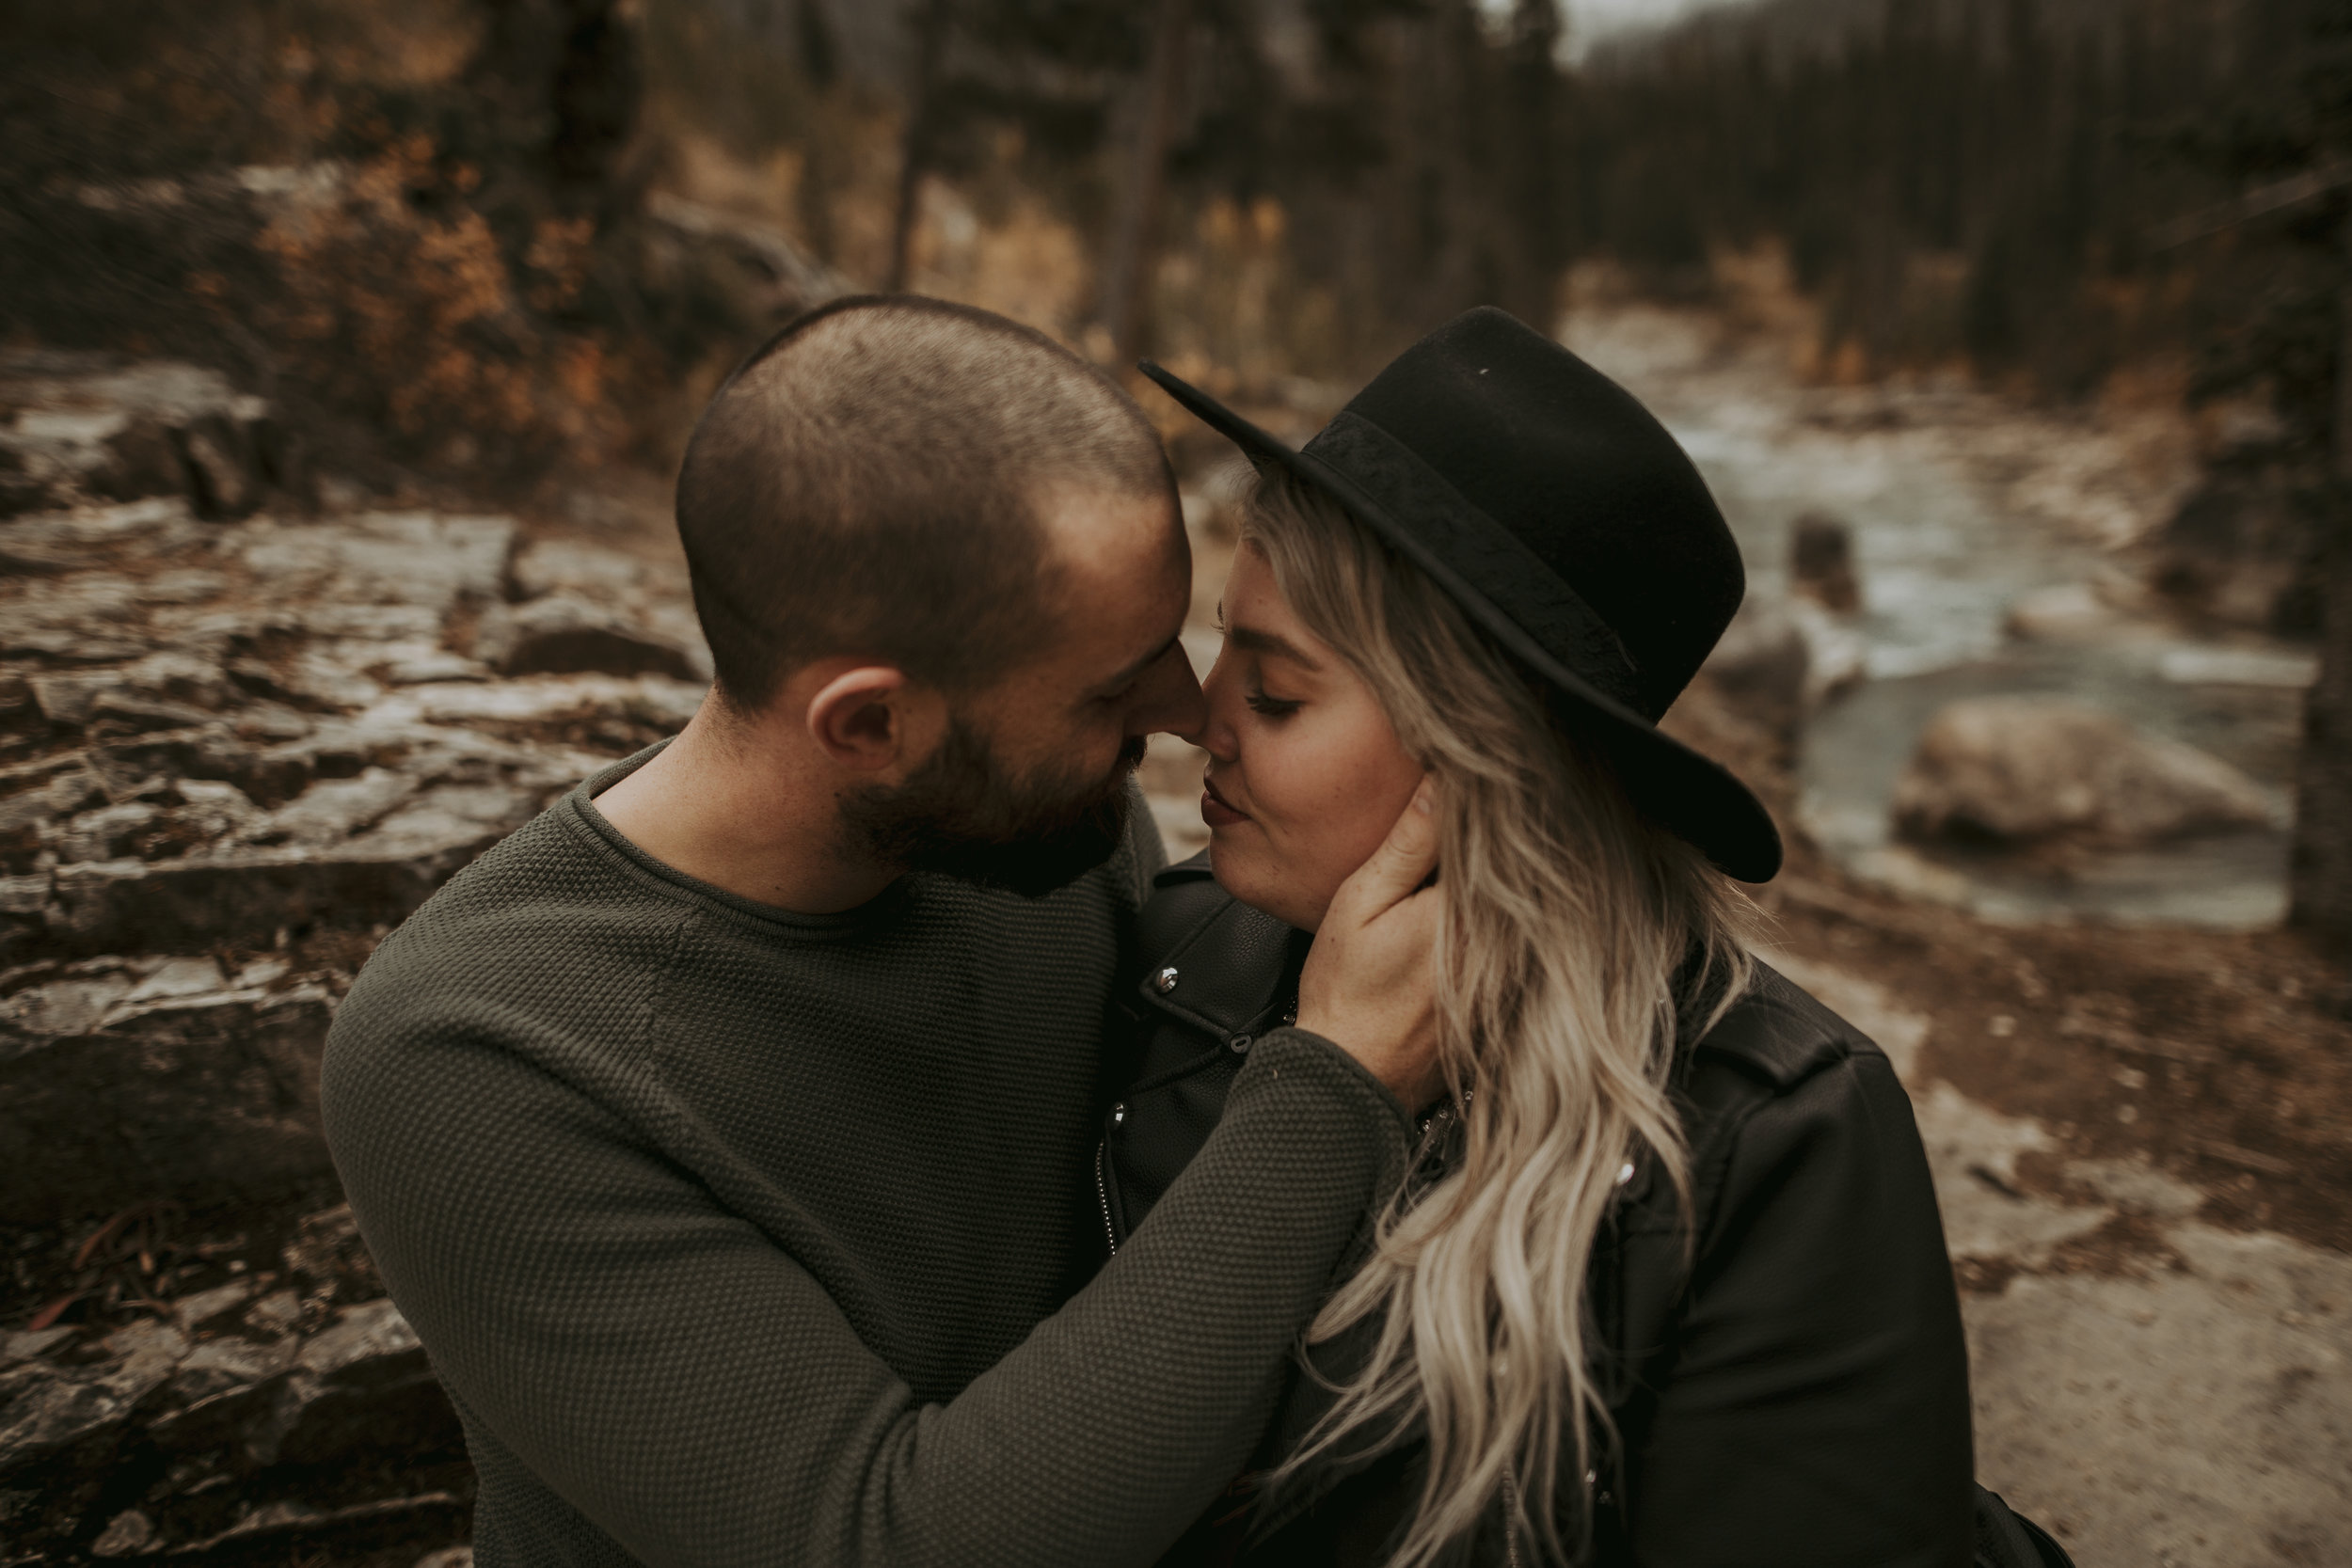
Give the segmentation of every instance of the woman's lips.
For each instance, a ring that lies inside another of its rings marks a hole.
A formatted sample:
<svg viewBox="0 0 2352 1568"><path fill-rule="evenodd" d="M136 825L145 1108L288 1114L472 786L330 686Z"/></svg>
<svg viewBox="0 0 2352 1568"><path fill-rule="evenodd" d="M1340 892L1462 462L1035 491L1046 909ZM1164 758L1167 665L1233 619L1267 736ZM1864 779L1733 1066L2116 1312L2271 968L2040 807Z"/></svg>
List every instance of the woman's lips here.
<svg viewBox="0 0 2352 1568"><path fill-rule="evenodd" d="M1203 820L1212 830L1232 826L1250 820L1248 815L1234 808L1220 796L1213 784L1204 776L1200 810Z"/></svg>

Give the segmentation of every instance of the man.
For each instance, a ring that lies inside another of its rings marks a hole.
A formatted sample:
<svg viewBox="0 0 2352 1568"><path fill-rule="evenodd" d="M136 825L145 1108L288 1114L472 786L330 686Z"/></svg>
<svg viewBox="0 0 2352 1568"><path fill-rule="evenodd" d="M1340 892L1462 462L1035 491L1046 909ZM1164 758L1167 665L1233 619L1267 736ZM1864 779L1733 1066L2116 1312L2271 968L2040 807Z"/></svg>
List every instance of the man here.
<svg viewBox="0 0 2352 1568"><path fill-rule="evenodd" d="M1294 1029L1258 1044L1217 1133L1142 1230L1085 1288L1103 1019L1128 920L1161 856L1128 777L1149 732L1196 727L1201 699L1176 639L1188 597L1188 554L1164 459L1147 421L1113 385L1047 339L985 313L913 298L846 300L790 326L723 387L693 436L678 483L678 520L718 676L710 701L673 743L610 768L467 869L380 948L340 1011L324 1069L329 1140L375 1258L462 1412L481 1481L475 1552L481 1563L1109 1563L1152 1561L1241 1465L1269 1410L1288 1351L1404 1164L1407 1122L1395 1093L1427 1087L1428 831L1413 812L1327 927Z"/></svg>

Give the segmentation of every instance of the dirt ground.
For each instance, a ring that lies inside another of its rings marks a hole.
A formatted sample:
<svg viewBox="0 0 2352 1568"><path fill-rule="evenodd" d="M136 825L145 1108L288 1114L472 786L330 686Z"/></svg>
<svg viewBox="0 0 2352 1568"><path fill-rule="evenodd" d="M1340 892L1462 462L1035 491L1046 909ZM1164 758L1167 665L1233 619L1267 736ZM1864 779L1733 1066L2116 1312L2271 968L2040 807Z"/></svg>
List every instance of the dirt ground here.
<svg viewBox="0 0 2352 1568"><path fill-rule="evenodd" d="M1933 1022L1919 1069L1994 1110L2045 1123L2061 1147L2021 1161L2018 1180L2027 1189L2064 1198L2055 1173L2073 1158L2139 1159L2208 1191L2199 1217L2227 1228L2273 1230L2318 1246L2352 1252L2352 971L2292 932L2226 934L2171 929L1992 926L1935 906L1908 904L1850 883L1801 854L1799 865L1763 892L1781 943L1809 958L1867 976Z"/></svg>

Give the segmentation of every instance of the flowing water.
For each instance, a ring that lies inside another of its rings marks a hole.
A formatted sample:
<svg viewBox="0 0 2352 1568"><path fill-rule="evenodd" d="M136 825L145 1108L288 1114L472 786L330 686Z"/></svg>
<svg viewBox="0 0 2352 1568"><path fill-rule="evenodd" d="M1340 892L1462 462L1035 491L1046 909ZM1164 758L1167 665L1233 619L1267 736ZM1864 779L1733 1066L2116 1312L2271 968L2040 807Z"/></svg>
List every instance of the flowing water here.
<svg viewBox="0 0 2352 1568"><path fill-rule="evenodd" d="M1644 309L1589 312L1573 320L1565 341L1648 402L1685 445L1724 507L1749 563L1751 595L1785 594L1791 520L1807 510L1829 511L1851 524L1864 605L1832 632L1847 641L1860 678L1811 716L1799 752L1802 825L1844 866L1867 879L2010 921L2074 917L2244 927L2274 923L2284 911L2287 802L2309 655L2262 639L2200 639L2150 615L2116 614L2072 641L2018 641L2004 631L2006 612L2023 594L2065 584L2102 585L2127 602L2137 577L2129 548L2175 504L2187 471L2178 420L2054 417L1957 388L1857 391L1802 387L1769 345L1730 345L1705 317ZM2273 794L2277 825L2126 852L2053 858L1930 848L1895 838L1888 810L1895 783L1932 714L1954 699L2004 693L2056 694L2119 714L2149 733L2195 744L2233 763Z"/></svg>

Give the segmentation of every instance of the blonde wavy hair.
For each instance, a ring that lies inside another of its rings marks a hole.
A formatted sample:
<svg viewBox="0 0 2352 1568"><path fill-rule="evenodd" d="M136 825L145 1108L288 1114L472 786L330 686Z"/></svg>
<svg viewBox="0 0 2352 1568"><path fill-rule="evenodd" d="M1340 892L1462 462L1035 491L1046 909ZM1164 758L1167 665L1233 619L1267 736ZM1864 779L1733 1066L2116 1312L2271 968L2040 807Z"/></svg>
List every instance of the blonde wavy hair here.
<svg viewBox="0 0 2352 1568"><path fill-rule="evenodd" d="M1520 1544L1563 1560L1590 1534L1586 1487L1563 1497L1560 1475L1584 1476L1613 1425L1587 1370L1586 1267L1627 1162L1647 1158L1688 1207L1688 1152L1666 1086L1677 1037L1707 1029L1750 983L1754 905L1691 844L1644 820L1607 764L1564 731L1538 688L1431 581L1320 493L1281 473L1263 477L1244 510L1243 546L1263 551L1291 609L1373 689L1406 748L1440 780L1441 935L1436 972L1440 1057L1457 1120L1444 1174L1400 1195L1379 1219L1374 1252L1309 1326L1310 1345L1365 1324L1369 1360L1336 1385L1336 1403L1268 1481L1271 1502L1320 1455L1387 1448L1418 1427L1429 1449L1424 1486L1390 1568L1420 1568L1473 1536L1499 1497L1515 1561Z"/></svg>

